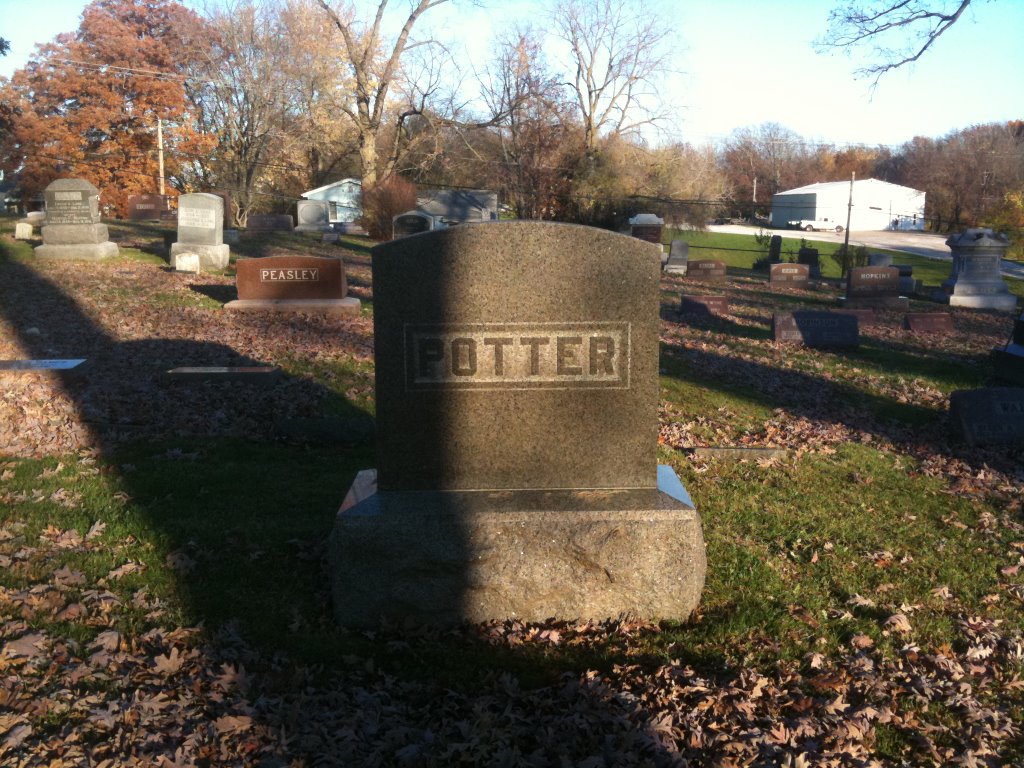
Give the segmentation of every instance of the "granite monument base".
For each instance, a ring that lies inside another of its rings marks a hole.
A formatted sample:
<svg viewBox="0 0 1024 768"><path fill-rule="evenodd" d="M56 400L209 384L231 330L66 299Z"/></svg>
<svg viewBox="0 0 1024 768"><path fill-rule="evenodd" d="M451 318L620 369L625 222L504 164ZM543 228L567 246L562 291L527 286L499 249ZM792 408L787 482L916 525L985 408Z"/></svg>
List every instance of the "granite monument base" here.
<svg viewBox="0 0 1024 768"><path fill-rule="evenodd" d="M34 249L34 256L45 259L82 260L99 260L117 257L119 253L118 245L110 241L98 243L66 244L45 244L38 246Z"/></svg>
<svg viewBox="0 0 1024 768"><path fill-rule="evenodd" d="M172 267L177 269L176 259L179 254L195 254L199 256L199 265L202 270L224 269L228 266L230 258L230 247L226 244L213 245L175 242L170 246L170 262Z"/></svg>
<svg viewBox="0 0 1024 768"><path fill-rule="evenodd" d="M658 489L620 490L441 491L376 491L366 473L360 473L347 500L357 502L339 512L328 546L335 616L340 625L355 628L372 628L383 620L441 626L492 620L601 619L622 617L687 619L697 606L705 579L706 559L700 519L685 490L669 467L658 467Z"/></svg>
<svg viewBox="0 0 1024 768"><path fill-rule="evenodd" d="M224 308L231 311L254 312L264 311L279 312L302 312L314 314L339 315L354 315L359 313L361 309L361 303L359 299L352 297L337 299L241 299L228 302Z"/></svg>

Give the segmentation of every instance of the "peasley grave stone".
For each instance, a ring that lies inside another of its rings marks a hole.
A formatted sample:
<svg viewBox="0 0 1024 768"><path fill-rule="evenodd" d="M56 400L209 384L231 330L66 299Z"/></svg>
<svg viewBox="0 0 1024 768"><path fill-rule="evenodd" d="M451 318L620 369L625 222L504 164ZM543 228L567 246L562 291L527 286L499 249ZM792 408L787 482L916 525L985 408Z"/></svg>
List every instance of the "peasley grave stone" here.
<svg viewBox="0 0 1024 768"><path fill-rule="evenodd" d="M705 558L700 518L672 470L656 464L660 247L632 238L582 226L542 222L469 224L384 243L373 248L374 322L378 448L377 491L369 491L362 472L337 518L329 547L336 618L346 626L370 626L384 618L439 625L495 619L597 618L625 615L686 618L697 605L704 580Z"/></svg>
<svg viewBox="0 0 1024 768"><path fill-rule="evenodd" d="M260 310L306 312L324 314L356 314L360 311L361 301L347 295L347 282L342 259L304 256L284 256L240 259L236 262L236 283L239 299L226 303L225 309L236 311L249 311Z"/></svg>
<svg viewBox="0 0 1024 768"><path fill-rule="evenodd" d="M223 243L224 202L222 197L208 193L194 193L178 196L177 241L170 246L171 266L177 268L178 256L185 254L192 254L198 256L200 269L223 269L228 266L230 255L229 246Z"/></svg>
<svg viewBox="0 0 1024 768"><path fill-rule="evenodd" d="M100 222L99 192L90 182L80 179L58 179L47 186L44 192L46 216L42 231L43 244L34 249L35 255L42 258L96 260L117 256L119 252L117 245L109 241L108 227Z"/></svg>

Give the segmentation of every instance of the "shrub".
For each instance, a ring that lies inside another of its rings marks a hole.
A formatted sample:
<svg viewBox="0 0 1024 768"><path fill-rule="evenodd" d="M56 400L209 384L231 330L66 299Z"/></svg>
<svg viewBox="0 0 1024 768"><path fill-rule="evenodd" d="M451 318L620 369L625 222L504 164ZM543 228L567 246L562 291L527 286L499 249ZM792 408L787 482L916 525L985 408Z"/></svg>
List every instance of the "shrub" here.
<svg viewBox="0 0 1024 768"><path fill-rule="evenodd" d="M870 258L869 250L864 246L851 246L841 245L835 252L831 254L831 258L835 261L840 268L842 277L845 277L850 268L864 266L868 265Z"/></svg>
<svg viewBox="0 0 1024 768"><path fill-rule="evenodd" d="M416 185L399 176L391 176L362 191L362 223L370 237L377 240L386 240L392 237L392 217L415 208L417 204Z"/></svg>

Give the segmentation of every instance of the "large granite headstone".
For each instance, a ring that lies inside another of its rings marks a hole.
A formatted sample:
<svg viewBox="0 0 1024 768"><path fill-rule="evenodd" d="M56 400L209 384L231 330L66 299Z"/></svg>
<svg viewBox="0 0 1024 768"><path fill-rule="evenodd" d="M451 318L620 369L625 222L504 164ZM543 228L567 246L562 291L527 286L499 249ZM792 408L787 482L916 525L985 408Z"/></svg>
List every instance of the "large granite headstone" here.
<svg viewBox="0 0 1024 768"><path fill-rule="evenodd" d="M676 239L671 242L668 258L663 268L666 273L681 275L686 275L688 268L688 243L680 239Z"/></svg>
<svg viewBox="0 0 1024 768"><path fill-rule="evenodd" d="M329 218L329 202L319 200L299 200L297 204L297 222L296 231L323 232L332 230Z"/></svg>
<svg viewBox="0 0 1024 768"><path fill-rule="evenodd" d="M223 269L227 267L230 259L230 249L223 241L224 200L221 196L208 193L194 193L178 196L177 240L170 248L171 265L176 267L178 254L194 254L199 256L199 265L201 269Z"/></svg>
<svg viewBox="0 0 1024 768"><path fill-rule="evenodd" d="M877 267L851 267L847 274L846 293L843 305L847 307L897 309L906 309L909 305L909 300L900 294L900 273L898 268L893 266Z"/></svg>
<svg viewBox="0 0 1024 768"><path fill-rule="evenodd" d="M1003 311L1016 311L1017 297L1010 292L1001 274L1001 260L1009 245L1008 237L985 228L972 228L946 239L946 244L951 248L953 262L950 276L935 293L934 298L939 301L947 302L952 306Z"/></svg>
<svg viewBox="0 0 1024 768"><path fill-rule="evenodd" d="M806 247L802 247L798 249L797 263L809 265L810 271L810 277L813 279L819 279L821 275L820 257L818 249Z"/></svg>
<svg viewBox="0 0 1024 768"><path fill-rule="evenodd" d="M357 314L361 305L359 299L347 296L347 282L343 263L340 259L302 256L283 256L239 259L236 263L236 283L239 299L226 303L225 309L239 311L285 311L324 314Z"/></svg>
<svg viewBox="0 0 1024 768"><path fill-rule="evenodd" d="M781 262L782 238L780 235L771 235L769 243L769 252L768 256L771 263L776 263Z"/></svg>
<svg viewBox="0 0 1024 768"><path fill-rule="evenodd" d="M697 605L704 580L705 557L699 517L671 469L656 466L660 247L599 229L545 222L499 222L464 225L380 244L372 250L378 446L378 488L362 473L336 520L329 548L337 621L348 626L372 626L382 618L438 625L494 619L598 618L624 615L686 618Z"/></svg>
<svg viewBox="0 0 1024 768"><path fill-rule="evenodd" d="M135 221L161 220L164 213L169 211L167 196L156 194L129 195L127 202L128 219Z"/></svg>
<svg viewBox="0 0 1024 768"><path fill-rule="evenodd" d="M773 313L772 324L773 341L782 342L799 343L809 347L857 347L859 343L858 321L856 316L844 313L823 311L794 311L794 312Z"/></svg>
<svg viewBox="0 0 1024 768"><path fill-rule="evenodd" d="M950 396L950 422L952 429L970 445L975 446L1024 443L1024 389L1008 387L991 387L974 390L953 391Z"/></svg>
<svg viewBox="0 0 1024 768"><path fill-rule="evenodd" d="M291 214L250 214L246 220L246 230L250 232L256 232L293 231L294 227L294 223Z"/></svg>
<svg viewBox="0 0 1024 768"><path fill-rule="evenodd" d="M769 272L769 284L770 288L799 289L807 288L809 284L810 267L804 264L784 263L778 263L770 265Z"/></svg>
<svg viewBox="0 0 1024 768"><path fill-rule="evenodd" d="M46 216L42 231L43 244L34 249L35 255L41 258L95 260L118 256L118 247L109 238L108 227L100 222L99 192L90 182L80 179L58 179L47 186L44 192Z"/></svg>

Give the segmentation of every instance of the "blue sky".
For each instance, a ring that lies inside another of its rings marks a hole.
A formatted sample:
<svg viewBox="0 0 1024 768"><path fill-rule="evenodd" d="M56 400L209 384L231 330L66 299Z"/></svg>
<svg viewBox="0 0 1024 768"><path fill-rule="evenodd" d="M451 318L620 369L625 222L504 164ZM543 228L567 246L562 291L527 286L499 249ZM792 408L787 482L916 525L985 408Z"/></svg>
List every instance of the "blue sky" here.
<svg viewBox="0 0 1024 768"><path fill-rule="evenodd" d="M872 92L870 80L856 80L852 72L860 62L840 54L816 54L810 44L825 31L828 13L840 0L662 0L653 8L674 27L671 38L678 71L669 76L666 94L673 116L660 136L698 144L723 138L735 129L771 121L786 126L805 138L824 142L897 145L917 135L935 137L976 124L1024 118L1024 45L1024 0L975 0L963 19L948 31L918 63L885 76ZM35 43L50 41L57 33L75 30L85 0L0 0L0 36L11 40L12 52L0 61L0 75L8 75L31 55ZM457 2L430 12L448 35L464 43L472 60L487 58L491 31L510 21L538 18L544 3L491 0L481 6Z"/></svg>

